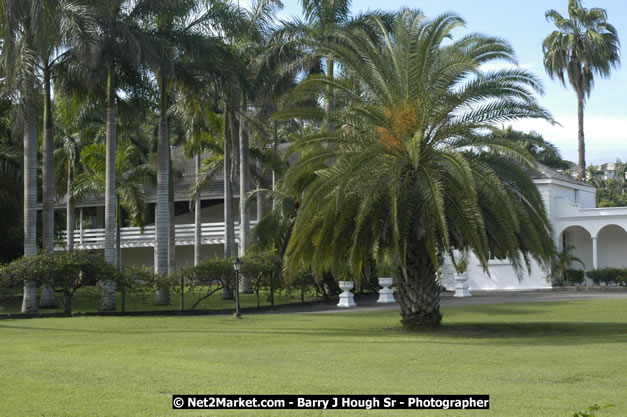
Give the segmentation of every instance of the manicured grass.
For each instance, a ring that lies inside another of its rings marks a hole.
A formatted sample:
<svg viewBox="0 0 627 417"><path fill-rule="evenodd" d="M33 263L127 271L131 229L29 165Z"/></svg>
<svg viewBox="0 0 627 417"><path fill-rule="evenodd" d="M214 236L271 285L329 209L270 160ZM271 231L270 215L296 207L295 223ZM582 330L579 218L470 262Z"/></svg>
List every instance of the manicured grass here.
<svg viewBox="0 0 627 417"><path fill-rule="evenodd" d="M249 315L238 321L226 316L162 317L86 317L0 321L0 416L231 416L408 416L470 416L571 417L573 412L595 403L616 405L598 416L625 416L627 408L627 300L595 300L570 302L491 305L443 309L446 324L441 330L415 334L400 331L397 311L331 314ZM492 409L469 411L404 411L400 410L340 411L305 410L299 411L175 411L171 409L172 394L199 394L490 394Z"/></svg>
<svg viewBox="0 0 627 417"><path fill-rule="evenodd" d="M155 306L154 301L154 292L135 292L126 295L126 311L147 311L180 310L180 294L176 292L171 292L171 304L166 306ZM98 311L101 299L101 289L94 287L80 288L73 298L73 313ZM195 308L196 310L207 309L229 309L234 308L234 300L221 300L221 290L201 301ZM275 305L293 303L301 302L300 290L293 290L289 292L282 290L276 292L274 296ZM4 301L0 300L0 313L19 313L21 309L21 294ZM198 299L206 294L206 288L200 288L192 292L185 292L185 309L190 309ZM257 307L257 301L256 294L241 294L240 301L241 307ZM57 293L58 309L40 309L41 313L63 312L63 297ZM260 306L270 306L269 294L268 290L261 290L260 295ZM315 299L315 292L309 288L304 296L306 301ZM118 290L116 294L116 305L117 311L121 311L121 294Z"/></svg>

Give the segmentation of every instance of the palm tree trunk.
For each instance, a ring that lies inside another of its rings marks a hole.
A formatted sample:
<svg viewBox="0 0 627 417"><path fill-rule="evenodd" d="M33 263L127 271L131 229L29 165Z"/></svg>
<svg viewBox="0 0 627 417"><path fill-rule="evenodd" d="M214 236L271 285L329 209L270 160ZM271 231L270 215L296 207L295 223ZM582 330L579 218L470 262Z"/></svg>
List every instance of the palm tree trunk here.
<svg viewBox="0 0 627 417"><path fill-rule="evenodd" d="M54 144L51 99L51 90L50 69L46 62L43 69L44 83L43 143L42 180L42 236L43 250L51 253L54 249L54 198L55 194L54 175ZM41 286L40 308L53 308L57 307L56 299L51 284L46 283Z"/></svg>
<svg viewBox="0 0 627 417"><path fill-rule="evenodd" d="M201 252L200 254L202 240L201 219L201 195L200 191L196 194L195 203L195 209L194 213L195 217L195 228L194 251L194 266L198 266L201 261ZM201 155L198 151L195 156L195 168L196 182L200 176L201 162Z"/></svg>
<svg viewBox="0 0 627 417"><path fill-rule="evenodd" d="M273 146L274 156L278 155L277 154L278 148L278 136L277 121L273 121L273 128L274 132L273 137ZM275 169L273 169L272 172L272 190L275 191L277 177ZM274 200L273 202L273 208L274 206Z"/></svg>
<svg viewBox="0 0 627 417"><path fill-rule="evenodd" d="M23 174L24 180L24 256L28 257L37 255L36 235L37 213L37 136L36 117L30 109L26 107L24 119L24 170ZM25 280L22 306L21 311L24 313L35 313L38 311L37 302L37 290L35 281Z"/></svg>
<svg viewBox="0 0 627 417"><path fill-rule="evenodd" d="M230 112L227 113L227 130L225 135L223 173L224 177L224 194L225 198L224 203L225 239L224 255L227 259L235 255L234 225L232 186L231 180L232 174L231 153L232 135L234 134L233 125L233 114Z"/></svg>
<svg viewBox="0 0 627 417"><path fill-rule="evenodd" d="M578 146L579 160L580 174L584 180L585 178L585 171L586 167L585 154L585 148L584 125L584 95L583 91L577 91L578 101Z"/></svg>
<svg viewBox="0 0 627 417"><path fill-rule="evenodd" d="M333 105L333 101L331 97L331 87L327 87L327 89L324 103L324 107L325 113L328 117L333 110L334 106ZM334 75L334 60L327 57L327 78L333 81ZM330 132L335 132L335 126L327 120L326 125L326 130Z"/></svg>
<svg viewBox="0 0 627 417"><path fill-rule="evenodd" d="M246 203L246 195L250 180L249 151L249 142L248 133L245 127L245 120L243 114L246 104L243 92L241 96L240 107L239 140L240 167L239 165L240 180L239 182L240 224L239 257L244 256L248 247L250 230L250 211ZM250 280L246 278L243 274L240 274L240 293L252 293L252 286Z"/></svg>
<svg viewBox="0 0 627 417"><path fill-rule="evenodd" d="M431 328L439 326L442 317L439 311L440 301L440 289L436 277L436 270L429 256L424 250L424 244L410 242L407 249L406 269L399 268L395 281L397 289L397 299L401 309L402 325L409 330L418 330L424 328Z"/></svg>
<svg viewBox="0 0 627 417"><path fill-rule="evenodd" d="M261 198L261 194L259 192L262 188L262 183L260 179L257 183L257 188L256 211L256 217L257 223L263 218L265 214L265 210L263 198ZM257 161L256 166L259 176L261 177L263 169L263 165L261 161Z"/></svg>
<svg viewBox="0 0 627 417"><path fill-rule="evenodd" d="M224 246L224 258L230 258L233 256L235 251L234 232L234 223L232 201L231 172L231 147L233 131L233 115L227 108L225 115L225 132L224 149L223 168L224 200L224 221L225 225ZM225 285L222 294L222 299L229 300L233 298L233 293L230 285Z"/></svg>
<svg viewBox="0 0 627 417"><path fill-rule="evenodd" d="M116 233L115 256L115 265L120 272L121 268L121 212L120 201L119 196L116 196Z"/></svg>
<svg viewBox="0 0 627 417"><path fill-rule="evenodd" d="M175 221L174 217L175 211L175 202L170 200L169 205L169 239L168 262L168 274L176 273L176 239Z"/></svg>
<svg viewBox="0 0 627 417"><path fill-rule="evenodd" d="M158 135L158 162L157 185L156 224L157 273L168 274L169 258L169 237L170 233L169 226L170 221L169 214L170 210L169 201L169 144L167 114L166 80L163 77L160 82L160 90L161 94L160 107L160 117ZM169 304L169 294L162 289L158 289L155 299L155 305L165 305Z"/></svg>
<svg viewBox="0 0 627 417"><path fill-rule="evenodd" d="M106 173L105 196L105 234L104 257L107 263L114 265L115 260L116 194L116 153L117 149L116 136L116 121L115 98L116 91L115 84L115 75L113 63L109 63L107 86L107 113L106 136ZM115 310L115 282L112 280L106 280L101 283L103 287L101 306L101 311L108 311Z"/></svg>
<svg viewBox="0 0 627 417"><path fill-rule="evenodd" d="M67 251L71 252L74 251L74 225L75 221L74 214L74 208L72 202L71 194L72 182L72 162L69 157L68 160L67 186L66 193L66 222L67 244Z"/></svg>

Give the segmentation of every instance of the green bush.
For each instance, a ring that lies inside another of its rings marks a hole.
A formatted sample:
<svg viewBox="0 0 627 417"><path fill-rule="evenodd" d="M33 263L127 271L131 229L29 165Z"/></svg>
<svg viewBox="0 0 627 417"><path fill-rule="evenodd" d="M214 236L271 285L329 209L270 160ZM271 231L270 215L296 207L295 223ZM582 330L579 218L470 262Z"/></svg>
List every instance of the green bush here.
<svg viewBox="0 0 627 417"><path fill-rule="evenodd" d="M260 288L269 288L270 300L271 304L274 305L274 291L280 282L279 278L282 268L282 263L281 258L269 252L261 252L257 253L250 253L242 258L242 274L251 280L257 300L257 307L261 306L259 296Z"/></svg>
<svg viewBox="0 0 627 417"><path fill-rule="evenodd" d="M567 269L565 275L566 275L566 279L572 284L580 284L584 282L584 272L583 270L571 269Z"/></svg>
<svg viewBox="0 0 627 417"><path fill-rule="evenodd" d="M170 275L170 278L176 282L183 282L190 292L197 288L201 288L207 292L194 303L190 309L194 309L200 302L215 293L221 290L226 290L227 295L231 293L232 284L235 278L235 272L233 266L233 259L227 258L222 258L204 262L194 267L189 267L181 269Z"/></svg>
<svg viewBox="0 0 627 417"><path fill-rule="evenodd" d="M37 286L47 283L51 284L55 292L63 293L64 299L64 312L68 314L72 312L72 297L78 289L87 285L96 285L99 280L112 280L118 283L124 278L114 267L104 262L101 256L97 256L83 251L64 252L43 253L30 257L22 257L0 268L0 287L16 288L22 285L25 280L34 281Z"/></svg>
<svg viewBox="0 0 627 417"><path fill-rule="evenodd" d="M606 284L610 284L627 285L627 268L603 268L598 270L587 271L586 274L597 285L602 283Z"/></svg>

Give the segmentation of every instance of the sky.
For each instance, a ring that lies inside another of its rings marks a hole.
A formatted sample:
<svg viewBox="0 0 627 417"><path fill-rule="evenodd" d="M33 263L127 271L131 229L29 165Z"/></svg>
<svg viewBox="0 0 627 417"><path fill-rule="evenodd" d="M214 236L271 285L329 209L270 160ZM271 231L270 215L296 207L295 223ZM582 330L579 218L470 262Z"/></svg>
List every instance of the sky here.
<svg viewBox="0 0 627 417"><path fill-rule="evenodd" d="M544 14L547 9L554 9L567 16L567 0L422 0L418 1L404 0L353 0L351 8L353 14L370 10L380 9L394 11L402 7L419 8L429 17L434 17L443 12L452 11L464 18L467 22L466 29L458 29L453 35L459 37L469 32L479 32L504 38L511 43L518 58L518 64L542 79L545 92L538 99L540 105L549 110L560 126L552 126L547 122L535 120L523 120L512 123L515 129L526 131L533 130L542 134L544 138L558 146L564 158L577 162L577 104L576 95L572 88L564 88L559 80L550 80L543 67L542 40L555 28L545 20ZM586 140L586 158L588 165L614 161L618 158L627 162L627 56L624 56L624 65L613 71L609 80L596 77L595 84L585 109L584 127ZM599 7L607 10L609 22L617 28L622 47L627 50L627 0L582 0L585 8ZM284 8L281 13L281 19L287 19L291 16L301 16L301 3L297 0L283 0Z"/></svg>

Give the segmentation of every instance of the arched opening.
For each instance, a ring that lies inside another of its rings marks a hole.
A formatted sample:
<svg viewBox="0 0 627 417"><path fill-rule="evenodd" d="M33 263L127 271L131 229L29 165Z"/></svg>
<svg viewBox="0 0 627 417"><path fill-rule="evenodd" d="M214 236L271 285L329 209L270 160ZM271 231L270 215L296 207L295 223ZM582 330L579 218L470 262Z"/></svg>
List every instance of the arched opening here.
<svg viewBox="0 0 627 417"><path fill-rule="evenodd" d="M627 233L623 227L613 224L602 227L597 236L598 254L598 268L614 267L621 268L627 267Z"/></svg>
<svg viewBox="0 0 627 417"><path fill-rule="evenodd" d="M591 234L587 230L580 226L569 226L560 234L559 250L562 250L566 247L570 247L572 255L580 259L585 265L585 270L589 270L593 269L593 254ZM575 261L570 267L574 269L584 269L582 265Z"/></svg>

